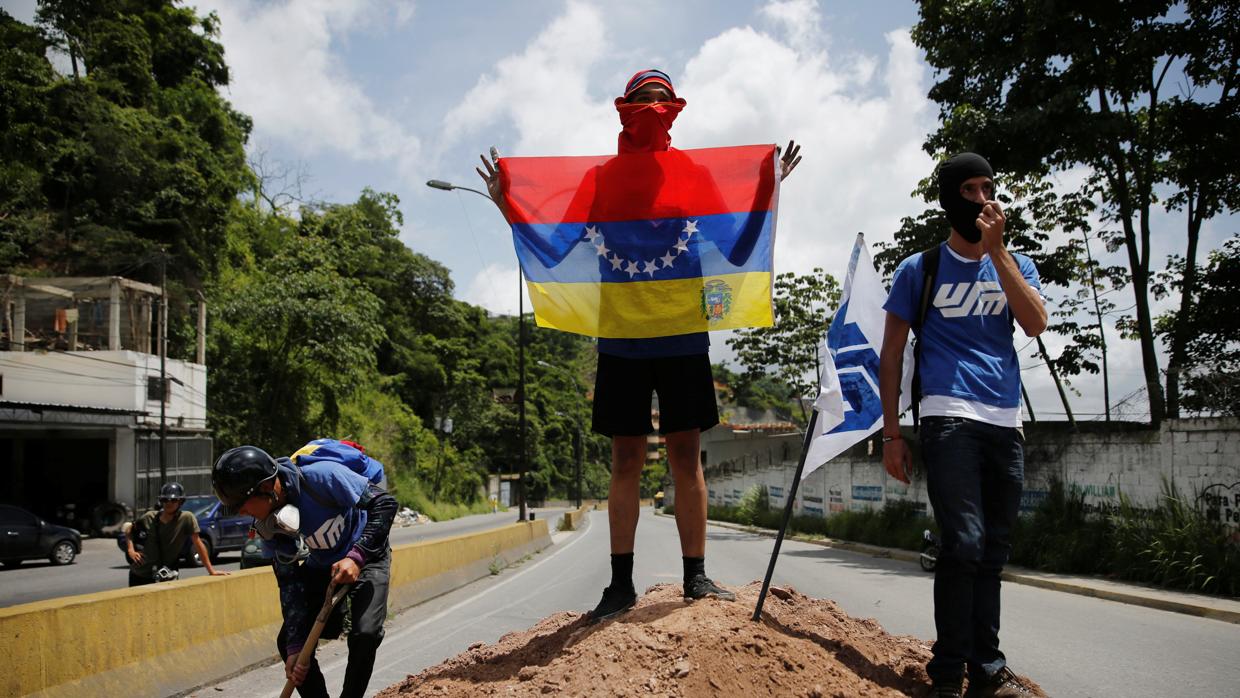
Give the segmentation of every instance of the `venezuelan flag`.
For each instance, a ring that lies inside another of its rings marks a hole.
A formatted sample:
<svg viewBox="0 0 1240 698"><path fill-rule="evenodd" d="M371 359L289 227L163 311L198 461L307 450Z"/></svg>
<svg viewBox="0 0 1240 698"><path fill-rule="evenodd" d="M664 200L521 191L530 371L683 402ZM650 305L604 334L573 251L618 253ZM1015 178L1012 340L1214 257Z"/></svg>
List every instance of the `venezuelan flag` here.
<svg viewBox="0 0 1240 698"><path fill-rule="evenodd" d="M538 325L595 337L640 338L772 325L773 252L778 185L776 149L772 144L603 156L502 158L498 164L518 259L524 270Z"/></svg>

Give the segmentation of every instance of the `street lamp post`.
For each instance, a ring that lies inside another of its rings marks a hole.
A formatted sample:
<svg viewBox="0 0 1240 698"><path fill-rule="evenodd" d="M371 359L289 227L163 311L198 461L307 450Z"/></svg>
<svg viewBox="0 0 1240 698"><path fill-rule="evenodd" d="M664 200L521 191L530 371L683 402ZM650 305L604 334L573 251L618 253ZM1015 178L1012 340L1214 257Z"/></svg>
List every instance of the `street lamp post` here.
<svg viewBox="0 0 1240 698"><path fill-rule="evenodd" d="M576 507L580 508L582 504L582 466L584 447L584 432L580 412L574 418L577 428L574 443L576 493ZM568 370L539 359L536 364L543 367L569 374ZM578 385L576 375L571 375L574 385Z"/></svg>
<svg viewBox="0 0 1240 698"><path fill-rule="evenodd" d="M525 479L527 466L525 392L526 383L525 372L525 345L524 290L523 269L518 258L519 273L518 278L519 302L518 343L519 353L519 380L518 395L519 423L519 478L518 483L519 521L527 521L527 512L525 490ZM443 191L462 190L477 194L495 203L494 199L488 194L479 190L450 183L442 180L433 179L426 182L429 187Z"/></svg>

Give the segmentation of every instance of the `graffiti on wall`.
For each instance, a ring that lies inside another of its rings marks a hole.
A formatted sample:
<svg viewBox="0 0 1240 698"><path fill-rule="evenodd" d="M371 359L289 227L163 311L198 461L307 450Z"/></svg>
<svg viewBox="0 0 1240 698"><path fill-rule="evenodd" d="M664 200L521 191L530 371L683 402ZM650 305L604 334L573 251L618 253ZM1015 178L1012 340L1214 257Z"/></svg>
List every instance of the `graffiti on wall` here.
<svg viewBox="0 0 1240 698"><path fill-rule="evenodd" d="M1074 494L1079 494L1085 497L1089 497L1109 499L1114 499L1118 493L1117 485L1108 483L1100 484L1085 484L1069 483L1069 491Z"/></svg>
<svg viewBox="0 0 1240 698"><path fill-rule="evenodd" d="M772 505L781 504L783 503L784 493L784 488L781 486L767 486L768 500Z"/></svg>
<svg viewBox="0 0 1240 698"><path fill-rule="evenodd" d="M874 485L854 485L852 488L852 500L881 502L883 499L883 490L882 486Z"/></svg>
<svg viewBox="0 0 1240 698"><path fill-rule="evenodd" d="M1022 513L1028 513L1034 510L1048 497L1049 493L1047 490L1037 489L1022 489L1019 511Z"/></svg>
<svg viewBox="0 0 1240 698"><path fill-rule="evenodd" d="M1218 483L1207 486L1203 488L1197 499L1198 505L1203 508L1208 519L1212 521L1218 521L1228 525L1240 525L1240 482L1236 482L1229 485Z"/></svg>
<svg viewBox="0 0 1240 698"><path fill-rule="evenodd" d="M842 490L838 488L833 487L828 489L828 510L831 512L841 512L845 510Z"/></svg>

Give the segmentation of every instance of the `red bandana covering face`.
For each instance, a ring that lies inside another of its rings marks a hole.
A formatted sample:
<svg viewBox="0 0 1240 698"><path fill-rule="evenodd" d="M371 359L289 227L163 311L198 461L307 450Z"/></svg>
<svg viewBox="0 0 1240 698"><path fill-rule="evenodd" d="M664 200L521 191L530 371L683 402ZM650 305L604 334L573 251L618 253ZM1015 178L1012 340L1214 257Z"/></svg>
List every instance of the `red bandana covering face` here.
<svg viewBox="0 0 1240 698"><path fill-rule="evenodd" d="M616 98L615 105L620 117L622 128L618 140L618 153L622 154L668 150L671 142L670 129L676 117L686 104L685 100L677 98L670 102L638 103L626 103L623 98Z"/></svg>

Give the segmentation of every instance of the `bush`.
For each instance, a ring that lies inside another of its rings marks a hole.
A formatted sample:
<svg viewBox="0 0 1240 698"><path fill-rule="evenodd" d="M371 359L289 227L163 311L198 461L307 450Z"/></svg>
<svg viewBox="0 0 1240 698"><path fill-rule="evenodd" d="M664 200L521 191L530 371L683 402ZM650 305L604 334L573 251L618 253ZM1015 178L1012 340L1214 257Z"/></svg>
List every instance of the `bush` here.
<svg viewBox="0 0 1240 698"><path fill-rule="evenodd" d="M923 530L934 527L932 520L921 513L916 502L892 500L879 510L872 510L840 512L826 518L809 515L794 516L790 522L788 533L822 536L888 547L916 550L920 548ZM771 509L765 488L753 487L744 494L738 506L708 506L708 518L771 529L778 529L782 523L784 513L782 509Z"/></svg>
<svg viewBox="0 0 1240 698"><path fill-rule="evenodd" d="M402 506L407 506L417 512L428 516L434 521L443 521L469 515L491 513L490 502L482 501L466 503L443 502L434 500L425 493L423 484L409 469L399 469L389 474L389 482L391 490Z"/></svg>
<svg viewBox="0 0 1240 698"><path fill-rule="evenodd" d="M1052 479L1047 496L1030 515L1018 519L1013 531L1010 561L1016 564L1052 572L1093 574L1107 572L1111 565L1110 552L1113 547L1113 531L1109 519L1089 515L1080 489L1069 491L1059 479Z"/></svg>
<svg viewBox="0 0 1240 698"><path fill-rule="evenodd" d="M1119 507L1096 515L1087 511L1082 493L1070 490L1058 481L1051 481L1048 496L1030 516L1020 519L1013 535L1012 563L1058 573L1099 574L1181 590L1240 596L1240 549L1223 523L1210 520L1205 513L1180 494L1174 485L1164 481L1162 495L1154 508L1135 507L1121 492Z"/></svg>
<svg viewBox="0 0 1240 698"><path fill-rule="evenodd" d="M746 525L759 525L759 519L764 518L770 511L768 492L766 487L761 485L755 485L744 492L736 509L737 522Z"/></svg>

